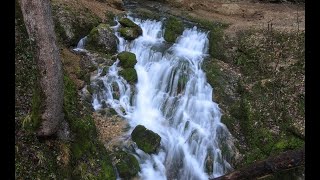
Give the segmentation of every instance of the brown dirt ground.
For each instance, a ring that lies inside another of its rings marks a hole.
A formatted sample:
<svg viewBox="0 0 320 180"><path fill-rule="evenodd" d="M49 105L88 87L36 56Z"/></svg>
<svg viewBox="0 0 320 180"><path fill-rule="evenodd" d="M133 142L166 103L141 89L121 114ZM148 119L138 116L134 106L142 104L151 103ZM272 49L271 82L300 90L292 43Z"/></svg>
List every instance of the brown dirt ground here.
<svg viewBox="0 0 320 180"><path fill-rule="evenodd" d="M230 25L225 32L230 35L240 30L251 28L268 28L268 24L272 25L273 29L290 31L295 30L305 30L305 10L304 5L299 5L288 3L273 4L271 3L255 3L251 1L245 0L235 2L231 2L225 3L227 1L219 0L221 1L203 0L194 1L192 0L181 0L174 2L170 4L175 7L175 11L183 11L192 17L210 20L213 20L229 24Z"/></svg>

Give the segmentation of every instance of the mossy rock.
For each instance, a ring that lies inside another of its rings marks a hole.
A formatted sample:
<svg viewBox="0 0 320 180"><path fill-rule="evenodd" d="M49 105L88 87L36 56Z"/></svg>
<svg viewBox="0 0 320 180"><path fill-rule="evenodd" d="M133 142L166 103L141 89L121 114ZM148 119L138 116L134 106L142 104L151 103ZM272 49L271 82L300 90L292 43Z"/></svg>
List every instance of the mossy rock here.
<svg viewBox="0 0 320 180"><path fill-rule="evenodd" d="M137 63L136 56L135 54L127 51L122 51L124 52L119 53L117 57L119 60L120 61L119 64L121 66L124 68L133 68L136 63Z"/></svg>
<svg viewBox="0 0 320 180"><path fill-rule="evenodd" d="M133 40L140 36L141 34L142 36L142 30L139 26L137 27L132 28L130 27L121 27L119 28L119 32L122 37L127 40Z"/></svg>
<svg viewBox="0 0 320 180"><path fill-rule="evenodd" d="M184 29L184 26L182 22L177 19L173 17L168 17L170 18L166 21L165 28L164 39L168 42L174 43L177 37L181 35Z"/></svg>
<svg viewBox="0 0 320 180"><path fill-rule="evenodd" d="M156 152L160 146L161 137L156 133L152 132L152 131L147 129L143 126L141 125L137 125L131 134L132 140L136 143L139 148L140 149L149 154L156 153Z"/></svg>
<svg viewBox="0 0 320 180"><path fill-rule="evenodd" d="M133 68L127 68L122 70L119 72L119 76L120 74L127 82L132 83L136 83L137 81L137 74L135 69Z"/></svg>
<svg viewBox="0 0 320 180"><path fill-rule="evenodd" d="M92 29L89 34L87 38L87 40L85 46L86 49L103 53L110 54L108 53L113 54L117 52L117 43L118 39L117 38L107 24L100 24L100 25Z"/></svg>
<svg viewBox="0 0 320 180"><path fill-rule="evenodd" d="M119 22L121 25L121 27L119 29L120 35L124 37L127 40L131 40L135 39L139 36L142 35L142 31L141 27L140 27L132 21L130 19L126 18L121 18L119 21Z"/></svg>
<svg viewBox="0 0 320 180"><path fill-rule="evenodd" d="M121 18L119 21L120 24L124 27L131 27L132 28L139 27L139 26L129 19L127 18Z"/></svg>
<svg viewBox="0 0 320 180"><path fill-rule="evenodd" d="M117 161L115 164L116 167L119 173L119 176L124 179L130 179L137 175L137 174L140 170L139 162L137 160L134 156L128 153L123 151L120 151L115 153L115 158L116 156Z"/></svg>
<svg viewBox="0 0 320 180"><path fill-rule="evenodd" d="M101 18L96 15L86 8L76 8L69 4L61 4L56 1L52 1L52 14L55 27L55 31L57 35L59 41L68 46L76 46L80 39L87 35L93 27L97 26L101 22Z"/></svg>

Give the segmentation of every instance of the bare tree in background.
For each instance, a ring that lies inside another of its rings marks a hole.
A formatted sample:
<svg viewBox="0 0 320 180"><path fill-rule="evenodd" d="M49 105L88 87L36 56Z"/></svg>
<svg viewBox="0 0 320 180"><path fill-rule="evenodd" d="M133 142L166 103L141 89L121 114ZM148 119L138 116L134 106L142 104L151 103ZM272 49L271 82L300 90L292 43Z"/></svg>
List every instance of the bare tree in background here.
<svg viewBox="0 0 320 180"><path fill-rule="evenodd" d="M40 73L40 86L44 96L42 100L43 106L41 117L42 120L41 125L37 133L40 136L47 136L55 134L59 128L59 126L64 117L63 112L63 73L59 50L56 41L56 36L55 36L53 20L51 14L50 0L19 0L25 25L30 38L34 39L36 46L36 58Z"/></svg>

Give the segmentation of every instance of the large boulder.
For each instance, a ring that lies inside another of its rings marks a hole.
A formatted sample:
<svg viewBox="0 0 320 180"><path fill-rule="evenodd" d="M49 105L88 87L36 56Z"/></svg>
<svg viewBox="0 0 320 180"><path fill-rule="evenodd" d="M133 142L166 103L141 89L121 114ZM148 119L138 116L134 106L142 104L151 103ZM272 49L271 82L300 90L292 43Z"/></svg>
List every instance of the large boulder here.
<svg viewBox="0 0 320 180"><path fill-rule="evenodd" d="M168 42L174 43L177 37L181 35L184 29L183 23L177 19L173 17L169 17L165 24L165 28L164 39Z"/></svg>
<svg viewBox="0 0 320 180"><path fill-rule="evenodd" d="M137 63L136 56L135 54L127 51L124 51L120 53L117 56L117 57L119 60L120 61L119 64L121 66L124 68L134 68L134 65Z"/></svg>
<svg viewBox="0 0 320 180"><path fill-rule="evenodd" d="M115 165L119 173L119 176L124 179L130 179L137 175L137 174L140 170L140 168L139 164L137 160L134 156L123 151L120 151L115 153L115 159L116 157Z"/></svg>
<svg viewBox="0 0 320 180"><path fill-rule="evenodd" d="M131 136L132 140L136 143L139 148L140 149L149 154L156 153L156 152L160 146L161 137L157 134L141 125L137 125L131 134Z"/></svg>
<svg viewBox="0 0 320 180"><path fill-rule="evenodd" d="M141 27L140 27L132 21L130 19L126 18L121 18L119 21L119 22L121 25L120 29L119 27L119 32L122 37L127 40L133 40L141 35L142 35L142 31Z"/></svg>
<svg viewBox="0 0 320 180"><path fill-rule="evenodd" d="M107 24L100 24L100 25L92 29L89 34L86 41L85 48L89 50L96 51L108 54L113 54L117 52L117 43L118 39L117 38Z"/></svg>
<svg viewBox="0 0 320 180"><path fill-rule="evenodd" d="M55 31L57 35L59 41L68 46L76 46L80 39L89 34L90 30L101 22L101 18L100 18L88 9L84 7L73 5L77 2L72 1L69 3L62 3L56 0L52 2L52 13L55 27Z"/></svg>

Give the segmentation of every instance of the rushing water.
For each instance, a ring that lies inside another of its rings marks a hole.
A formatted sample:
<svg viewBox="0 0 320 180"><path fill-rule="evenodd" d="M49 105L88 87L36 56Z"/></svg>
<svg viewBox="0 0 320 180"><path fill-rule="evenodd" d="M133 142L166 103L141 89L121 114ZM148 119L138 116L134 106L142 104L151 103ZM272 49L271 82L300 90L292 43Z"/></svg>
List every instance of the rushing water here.
<svg viewBox="0 0 320 180"><path fill-rule="evenodd" d="M83 37L85 38L80 39L80 40L77 45L77 47L72 50L76 51L84 51L84 46L87 39L87 36Z"/></svg>
<svg viewBox="0 0 320 180"><path fill-rule="evenodd" d="M218 105L212 101L212 87L207 83L205 74L201 68L202 62L207 55L208 45L207 32L202 32L195 27L185 30L173 45L168 45L163 38L163 29L162 22L148 20L144 21L130 18L143 29L143 35L131 42L126 41L116 33L119 39L118 52L126 50L136 54L137 60L135 67L138 77L134 96L129 84L118 74L118 60L111 66L106 76L100 77L101 68L98 72L93 83L98 86L103 86L101 91L93 95L93 108L98 111L102 106L102 100L116 110L118 114L126 118L133 129L136 125L141 124L155 132L161 136L161 148L157 154L149 155L136 148L141 169L139 175L141 179L152 180L172 179L187 180L200 180L220 176L232 169L230 165L226 160L226 156L232 154L233 144L228 141L231 136L224 124L220 122L221 115ZM211 172L206 172L206 167L210 167ZM119 25L112 28L117 29Z"/></svg>

